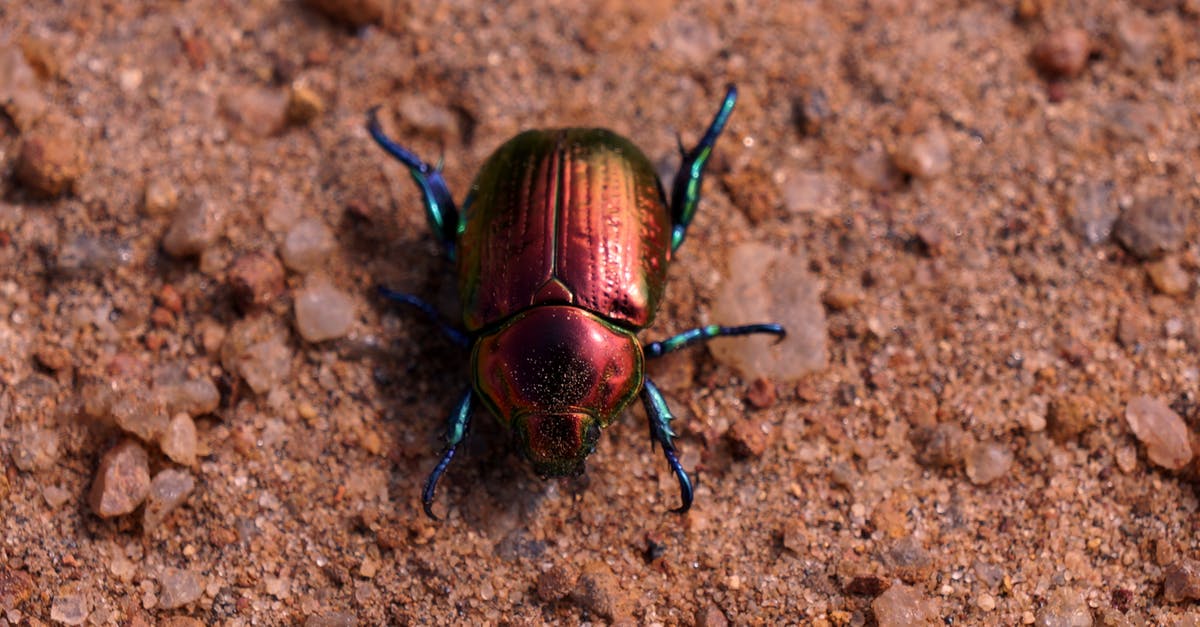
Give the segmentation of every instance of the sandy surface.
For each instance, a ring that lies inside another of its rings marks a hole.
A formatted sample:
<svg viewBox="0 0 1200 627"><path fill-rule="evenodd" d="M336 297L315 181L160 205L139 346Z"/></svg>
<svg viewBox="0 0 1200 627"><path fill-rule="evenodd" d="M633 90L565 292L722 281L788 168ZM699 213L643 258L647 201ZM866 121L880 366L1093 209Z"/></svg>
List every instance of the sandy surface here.
<svg viewBox="0 0 1200 627"><path fill-rule="evenodd" d="M481 10L472 2L388 4L346 2L343 23L295 2L7 3L0 8L0 548L0 624L449 624L453 623L1194 625L1200 623L1196 470L1188 440L1200 432L1197 208L1200 204L1200 5L1195 0L1118 2L625 2L516 2ZM390 133L433 161L444 155L447 180L460 198L487 153L522 128L603 125L632 138L666 174L675 168L675 134L694 142L730 81L741 96L649 340L711 321L726 285L763 289L759 277L726 266L752 243L785 255L795 283L819 291L823 305L796 318L824 344L800 379L736 369L701 347L652 369L678 414L681 455L698 482L696 508L675 516L676 487L659 454L649 448L640 408L607 431L582 478L545 482L532 474L485 414L441 486L438 524L419 514L418 489L437 456L442 422L466 383L465 357L423 320L374 296L380 282L454 308L452 271L430 239L409 177L368 140L363 113L376 104ZM288 236L304 218L327 227L333 242L314 264L284 256ZM296 306L311 289L321 307L349 314L316 343L298 333ZM138 506L151 475L195 485L173 512L152 511L171 497ZM1135 438L1126 408L1140 397L1162 420ZM121 483L92 488L102 470L121 473Z"/></svg>

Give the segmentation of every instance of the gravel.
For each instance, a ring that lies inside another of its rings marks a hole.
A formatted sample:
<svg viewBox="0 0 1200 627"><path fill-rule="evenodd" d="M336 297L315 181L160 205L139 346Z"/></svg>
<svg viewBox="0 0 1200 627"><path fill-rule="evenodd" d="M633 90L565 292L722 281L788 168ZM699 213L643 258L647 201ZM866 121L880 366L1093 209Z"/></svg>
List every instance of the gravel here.
<svg viewBox="0 0 1200 627"><path fill-rule="evenodd" d="M1128 251L1141 260L1156 259L1168 253L1178 250L1187 240L1187 229L1190 221L1188 209L1172 195L1160 195L1137 200L1129 209L1122 213L1115 225L1114 232L1115 236Z"/></svg>
<svg viewBox="0 0 1200 627"><path fill-rule="evenodd" d="M159 574L158 581L160 586L159 597L159 606L168 609L177 609L188 605L198 600L202 593L202 580L200 574L193 570L167 567Z"/></svg>
<svg viewBox="0 0 1200 627"><path fill-rule="evenodd" d="M280 251L284 264L292 271L306 273L321 267L330 256L336 244L331 230L319 219L308 218L298 222L288 231Z"/></svg>
<svg viewBox="0 0 1200 627"><path fill-rule="evenodd" d="M89 503L93 511L102 518L121 516L132 512L141 504L148 494L150 485L149 462L147 453L136 441L125 440L107 452L101 459L89 496Z"/></svg>
<svg viewBox="0 0 1200 627"><path fill-rule="evenodd" d="M173 219L162 241L163 249L172 257L187 257L199 255L216 242L222 235L227 212L223 206L215 200L202 193L198 193L181 204L176 211Z"/></svg>
<svg viewBox="0 0 1200 627"><path fill-rule="evenodd" d="M316 277L306 282L305 287L295 296L295 310L296 326L299 333L305 340L313 343L343 337L349 332L355 320L355 305L350 296L335 287L326 279Z"/></svg>
<svg viewBox="0 0 1200 627"><path fill-rule="evenodd" d="M185 470L167 468L156 474L151 482L143 514L143 531L150 531L158 527L169 514L185 501L195 488L195 481L191 473Z"/></svg>
<svg viewBox="0 0 1200 627"><path fill-rule="evenodd" d="M879 627L914 627L920 625L940 624L938 606L936 601L925 596L917 589L901 583L895 583L870 604Z"/></svg>
<svg viewBox="0 0 1200 627"><path fill-rule="evenodd" d="M1048 74L1065 77L1077 76L1086 66L1091 49L1091 45L1088 33L1084 29L1068 27L1049 32L1036 47L1033 52L1034 59L1040 69Z"/></svg>
<svg viewBox="0 0 1200 627"><path fill-rule="evenodd" d="M1150 461L1162 467L1172 470L1182 469L1190 462L1193 456L1188 428L1180 416L1160 400L1147 396L1141 396L1130 400L1126 406L1125 417L1132 432L1144 446Z"/></svg>
<svg viewBox="0 0 1200 627"><path fill-rule="evenodd" d="M766 378L779 382L796 380L805 374L823 368L827 360L825 311L820 299L822 288L819 280L806 270L803 259L784 255L774 248L760 243L748 243L737 246L730 254L731 278L723 284L713 303L711 319L726 326L773 322L783 324L788 336L781 342L770 336L747 336L715 339L707 344L717 360L738 370L746 380Z"/></svg>

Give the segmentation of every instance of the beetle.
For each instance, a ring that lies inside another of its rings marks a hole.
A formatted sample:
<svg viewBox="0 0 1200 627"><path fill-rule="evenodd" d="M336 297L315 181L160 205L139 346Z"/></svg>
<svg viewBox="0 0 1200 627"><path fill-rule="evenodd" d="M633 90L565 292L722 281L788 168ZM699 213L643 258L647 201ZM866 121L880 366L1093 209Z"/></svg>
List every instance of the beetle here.
<svg viewBox="0 0 1200 627"><path fill-rule="evenodd" d="M635 334L651 324L664 291L668 263L682 243L698 206L705 167L736 103L737 89L731 85L699 144L687 151L679 141L682 160L669 200L650 160L627 139L602 128L572 128L524 131L503 144L485 161L459 211L438 166L432 166L384 134L375 108L368 113L367 130L380 147L407 167L421 194L429 227L457 269L464 331L443 320L433 306L417 297L380 287L383 296L418 308L452 340L470 351L471 384L449 416L443 454L423 485L422 506L431 519L436 486L469 431L474 407L483 404L510 432L519 450L541 477L580 474L601 433L638 396L646 408L652 448L657 442L679 483L681 506L672 511L685 513L694 501L691 480L677 458L671 413L660 391L645 375L645 361L715 337L760 334L786 335L781 325L702 326L656 342L640 343Z"/></svg>

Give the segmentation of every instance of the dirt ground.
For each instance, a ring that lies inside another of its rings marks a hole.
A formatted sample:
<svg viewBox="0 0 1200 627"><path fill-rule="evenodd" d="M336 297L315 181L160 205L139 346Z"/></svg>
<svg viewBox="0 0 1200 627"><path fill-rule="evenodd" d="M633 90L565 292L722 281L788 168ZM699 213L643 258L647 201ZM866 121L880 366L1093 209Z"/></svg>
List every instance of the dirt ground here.
<svg viewBox="0 0 1200 627"><path fill-rule="evenodd" d="M757 624L856 625L1200 625L1196 444L1200 430L1200 243L1200 4L1195 0L940 2L931 0L670 2L665 0L577 2L219 2L0 3L0 625ZM453 270L431 238L409 175L369 141L363 117L375 104L389 133L430 160L444 158L446 179L460 199L489 152L520 129L603 125L631 138L668 177L677 165L676 136L695 142L730 82L742 95L714 159L697 219L671 270L666 301L646 339L718 320L725 288L766 298L810 344L770 348L774 366L744 365L727 350L692 349L650 369L676 413L682 459L698 483L695 508L676 516L677 488L636 407L606 431L582 478L538 479L484 413L439 488L436 523L420 514L419 489L438 455L444 420L467 383L466 357L421 317L378 298L377 283L414 293L455 311ZM777 251L773 284L753 270L755 251Z"/></svg>

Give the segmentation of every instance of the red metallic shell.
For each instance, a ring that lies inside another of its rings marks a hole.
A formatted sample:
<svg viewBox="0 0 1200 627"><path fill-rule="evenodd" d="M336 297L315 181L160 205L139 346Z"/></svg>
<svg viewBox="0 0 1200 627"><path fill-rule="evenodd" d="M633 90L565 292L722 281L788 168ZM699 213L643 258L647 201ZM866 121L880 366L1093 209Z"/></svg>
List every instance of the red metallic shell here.
<svg viewBox="0 0 1200 627"><path fill-rule="evenodd" d="M596 444L599 434L636 396L643 386L644 354L633 332L582 308L564 305L544 305L518 312L498 327L480 336L473 346L472 363L475 390L486 406L517 435L517 443L539 474L557 476L578 472Z"/></svg>
<svg viewBox="0 0 1200 627"><path fill-rule="evenodd" d="M670 252L670 216L658 177L646 156L626 139L603 129L563 129L521 133L500 147L484 164L467 199L458 240L459 284L466 328L474 331L536 304L572 304L636 329L651 323L662 295Z"/></svg>

